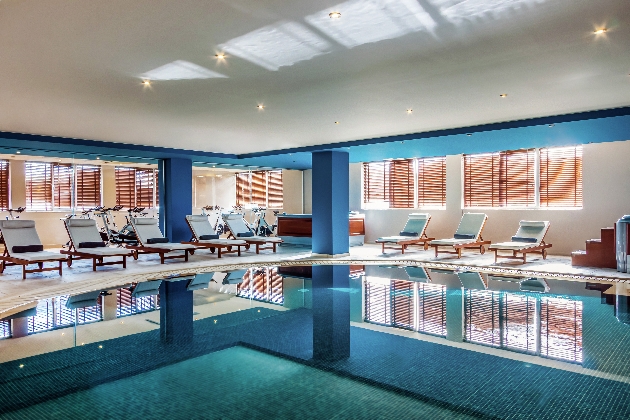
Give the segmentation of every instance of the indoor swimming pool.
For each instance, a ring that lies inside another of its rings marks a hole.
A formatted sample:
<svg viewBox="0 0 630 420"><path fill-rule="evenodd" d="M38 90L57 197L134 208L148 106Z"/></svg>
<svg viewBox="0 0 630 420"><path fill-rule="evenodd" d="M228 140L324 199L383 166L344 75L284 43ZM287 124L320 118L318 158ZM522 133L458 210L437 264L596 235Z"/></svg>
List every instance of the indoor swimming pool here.
<svg viewBox="0 0 630 420"><path fill-rule="evenodd" d="M525 276L510 272L438 268L433 266L359 265L289 265L241 268L228 272L189 274L122 285L117 289L72 295L52 296L27 305L0 320L0 418L15 419L46 418L263 418L622 418L630 416L630 363L626 355L630 340L630 285L612 280L569 278L556 275Z"/></svg>

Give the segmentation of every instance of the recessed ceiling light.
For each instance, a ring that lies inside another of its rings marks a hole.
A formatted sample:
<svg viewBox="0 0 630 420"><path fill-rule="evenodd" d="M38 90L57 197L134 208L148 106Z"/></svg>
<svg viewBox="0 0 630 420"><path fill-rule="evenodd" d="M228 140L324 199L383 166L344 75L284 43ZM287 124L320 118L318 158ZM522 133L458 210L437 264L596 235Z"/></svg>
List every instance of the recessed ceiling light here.
<svg viewBox="0 0 630 420"><path fill-rule="evenodd" d="M225 54L223 53L219 53L215 54L215 57L220 60L222 60L226 58Z"/></svg>
<svg viewBox="0 0 630 420"><path fill-rule="evenodd" d="M508 95L504 93L499 95L501 98L506 98Z"/></svg>
<svg viewBox="0 0 630 420"><path fill-rule="evenodd" d="M264 105L260 104L258 106L257 104L257 109L262 110L264 109Z"/></svg>
<svg viewBox="0 0 630 420"><path fill-rule="evenodd" d="M329 13L329 17L332 19L339 19L341 17L341 13L337 11L332 11L334 12Z"/></svg>
<svg viewBox="0 0 630 420"><path fill-rule="evenodd" d="M340 125L339 121L335 121L334 124L338 125L339 123Z"/></svg>
<svg viewBox="0 0 630 420"><path fill-rule="evenodd" d="M595 30L593 33L597 35L606 33L607 32L607 28L602 28Z"/></svg>
<svg viewBox="0 0 630 420"><path fill-rule="evenodd" d="M406 110L407 114L412 114L413 110L414 109L408 109Z"/></svg>
<svg viewBox="0 0 630 420"><path fill-rule="evenodd" d="M142 81L142 85L146 87L149 87L151 85L151 81L147 79L146 79Z"/></svg>

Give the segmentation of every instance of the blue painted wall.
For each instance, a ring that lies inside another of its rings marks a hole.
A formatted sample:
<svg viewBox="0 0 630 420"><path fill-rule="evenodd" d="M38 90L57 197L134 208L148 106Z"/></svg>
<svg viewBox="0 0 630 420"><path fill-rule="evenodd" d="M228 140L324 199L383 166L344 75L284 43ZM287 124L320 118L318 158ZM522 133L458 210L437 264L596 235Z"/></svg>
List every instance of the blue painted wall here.
<svg viewBox="0 0 630 420"><path fill-rule="evenodd" d="M160 226L165 236L172 242L187 241L191 239L191 233L184 216L192 214L192 161L188 159L173 158L162 160L159 165L160 220Z"/></svg>
<svg viewBox="0 0 630 420"><path fill-rule="evenodd" d="M327 254L332 255L349 253L349 156L347 152L335 152L329 151L313 153L312 196L312 252L318 254Z"/></svg>

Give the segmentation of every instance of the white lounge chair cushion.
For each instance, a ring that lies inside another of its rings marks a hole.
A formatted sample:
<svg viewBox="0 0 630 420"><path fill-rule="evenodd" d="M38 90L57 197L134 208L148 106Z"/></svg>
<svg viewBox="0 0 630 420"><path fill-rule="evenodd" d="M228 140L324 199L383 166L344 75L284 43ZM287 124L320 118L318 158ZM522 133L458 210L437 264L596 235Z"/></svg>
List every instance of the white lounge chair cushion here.
<svg viewBox="0 0 630 420"><path fill-rule="evenodd" d="M0 227L5 243L6 248L10 256L20 258L26 260L31 260L25 256L41 254L45 251L24 253L15 253L12 251L14 246L42 245L42 244L35 228L35 222L31 220L2 220L0 223ZM57 259L64 259L58 254L47 253L57 257ZM46 257L41 257L45 259L51 259Z"/></svg>
<svg viewBox="0 0 630 420"><path fill-rule="evenodd" d="M77 251L85 254L99 256L116 256L131 255L132 250L124 248L102 247L98 247L94 248L76 248Z"/></svg>
<svg viewBox="0 0 630 420"><path fill-rule="evenodd" d="M495 249L518 250L539 246L544 238L549 227L549 221L521 221L519 224L519 228L514 236L520 238L531 238L533 242L511 241L492 244L489 249Z"/></svg>
<svg viewBox="0 0 630 420"><path fill-rule="evenodd" d="M169 251L180 250L192 249L196 249L197 248L193 245L177 243L172 243L168 243L149 244L144 246L148 248L160 249L164 249Z"/></svg>
<svg viewBox="0 0 630 420"><path fill-rule="evenodd" d="M246 242L242 240L221 239L218 239L214 240L199 240L198 243L201 244L212 244L228 246L233 246L244 245L248 244Z"/></svg>
<svg viewBox="0 0 630 420"><path fill-rule="evenodd" d="M430 245L443 245L448 246L472 243L477 241L477 239L459 239L451 238L449 239L444 239L434 240L430 242Z"/></svg>
<svg viewBox="0 0 630 420"><path fill-rule="evenodd" d="M475 239L480 235L486 219L487 219L487 215L483 213L465 213L462 217L459 224L457 231L454 233L457 235L474 235Z"/></svg>
<svg viewBox="0 0 630 420"><path fill-rule="evenodd" d="M408 219L404 228L403 229L404 232L414 232L418 233L418 236L409 236L395 235L391 236L381 237L376 240L377 243L396 243L400 241L407 241L411 240L418 239L423 235L426 229L428 222L430 218L430 214L426 213L413 213L408 215Z"/></svg>
<svg viewBox="0 0 630 420"><path fill-rule="evenodd" d="M162 238L164 237L158 226L158 220L153 218L131 218L132 225L134 229L141 244L145 246L149 245L146 240L154 238ZM152 246L158 244L151 244Z"/></svg>
<svg viewBox="0 0 630 420"><path fill-rule="evenodd" d="M77 250L79 249L81 243L88 242L103 242L97 227L96 221L92 219L67 219L65 222L67 229L69 233L70 239ZM86 248L80 248L83 250Z"/></svg>
<svg viewBox="0 0 630 420"><path fill-rule="evenodd" d="M11 254L10 253L11 257L28 261L34 261L32 262L40 261L44 261L65 260L67 256L56 253L45 251L41 251L39 252L15 253Z"/></svg>
<svg viewBox="0 0 630 420"><path fill-rule="evenodd" d="M252 236L239 238L237 234L244 233L248 233L252 231L246 226L241 214L231 214L224 219L230 230L237 239L241 239L247 242L260 243L265 243L282 242L282 238L274 237Z"/></svg>

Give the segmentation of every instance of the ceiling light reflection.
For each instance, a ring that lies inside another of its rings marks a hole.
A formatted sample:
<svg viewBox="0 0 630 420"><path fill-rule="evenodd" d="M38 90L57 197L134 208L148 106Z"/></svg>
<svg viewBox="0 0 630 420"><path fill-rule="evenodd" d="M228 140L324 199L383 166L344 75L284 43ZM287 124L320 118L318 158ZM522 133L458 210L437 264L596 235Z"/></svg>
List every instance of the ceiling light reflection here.
<svg viewBox="0 0 630 420"><path fill-rule="evenodd" d="M144 81L143 84L153 80L186 80L197 79L220 78L226 78L227 76L213 71L193 63L182 60L177 60L152 70L140 76Z"/></svg>
<svg viewBox="0 0 630 420"><path fill-rule="evenodd" d="M409 33L420 31L431 31L438 25L433 19L422 7L417 0L351 0L335 6L335 10L344 10L344 16L343 25L338 24L335 19L330 19L329 14L330 9L324 10L308 16L304 18L308 23L346 47L351 48L364 44L400 37Z"/></svg>
<svg viewBox="0 0 630 420"><path fill-rule="evenodd" d="M234 38L219 46L223 50L230 54L244 59L271 71L277 71L280 67L292 65L300 61L308 60L314 57L328 52L330 44L300 24L293 22L278 22L278 23L264 27L239 37Z"/></svg>

